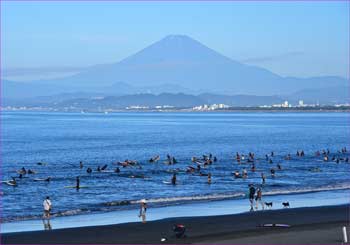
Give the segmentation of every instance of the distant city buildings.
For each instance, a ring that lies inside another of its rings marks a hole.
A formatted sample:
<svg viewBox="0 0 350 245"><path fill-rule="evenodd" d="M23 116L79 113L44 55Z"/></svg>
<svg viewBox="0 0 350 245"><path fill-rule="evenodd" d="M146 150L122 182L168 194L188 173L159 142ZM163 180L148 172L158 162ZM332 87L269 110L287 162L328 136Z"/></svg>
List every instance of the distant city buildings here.
<svg viewBox="0 0 350 245"><path fill-rule="evenodd" d="M197 111L207 111L223 109L229 108L230 106L223 104L215 104L209 105L206 104L198 106L192 108L192 110Z"/></svg>
<svg viewBox="0 0 350 245"><path fill-rule="evenodd" d="M272 107L285 108L287 108L292 107L292 103L291 105L288 101L283 102L285 103L279 104L273 104Z"/></svg>
<svg viewBox="0 0 350 245"><path fill-rule="evenodd" d="M129 106L124 109L128 110L146 110L150 108L149 106L144 106L137 105L133 106Z"/></svg>

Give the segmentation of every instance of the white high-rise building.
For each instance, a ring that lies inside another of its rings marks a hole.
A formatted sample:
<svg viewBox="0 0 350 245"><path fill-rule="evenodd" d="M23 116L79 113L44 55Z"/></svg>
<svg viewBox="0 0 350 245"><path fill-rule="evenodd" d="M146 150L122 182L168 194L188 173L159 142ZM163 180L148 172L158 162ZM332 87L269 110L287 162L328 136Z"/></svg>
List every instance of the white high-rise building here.
<svg viewBox="0 0 350 245"><path fill-rule="evenodd" d="M303 100L299 100L299 106L302 106L300 107L304 106L304 104Z"/></svg>

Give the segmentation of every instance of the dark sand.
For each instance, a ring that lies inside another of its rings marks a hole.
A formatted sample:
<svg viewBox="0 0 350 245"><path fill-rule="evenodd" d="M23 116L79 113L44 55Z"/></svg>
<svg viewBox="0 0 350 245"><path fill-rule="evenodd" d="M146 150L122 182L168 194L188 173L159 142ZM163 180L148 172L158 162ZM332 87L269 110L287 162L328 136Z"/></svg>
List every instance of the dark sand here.
<svg viewBox="0 0 350 245"><path fill-rule="evenodd" d="M23 232L3 234L1 238L2 244L7 243L18 244L22 243L41 244L61 243L59 244L76 243L112 243L117 244L124 243L161 243L160 238L165 237L169 239L163 243L219 243L242 244L342 244L342 226L347 226L349 231L349 205L341 205L339 206L331 206L308 208L302 208L254 212L242 214L202 217L173 218L149 222L145 224L139 223L130 223L114 225L62 229L46 231ZM184 224L187 228L187 237L179 239L175 238L172 228L174 224ZM262 228L257 226L265 223L280 223L292 225L290 228Z"/></svg>

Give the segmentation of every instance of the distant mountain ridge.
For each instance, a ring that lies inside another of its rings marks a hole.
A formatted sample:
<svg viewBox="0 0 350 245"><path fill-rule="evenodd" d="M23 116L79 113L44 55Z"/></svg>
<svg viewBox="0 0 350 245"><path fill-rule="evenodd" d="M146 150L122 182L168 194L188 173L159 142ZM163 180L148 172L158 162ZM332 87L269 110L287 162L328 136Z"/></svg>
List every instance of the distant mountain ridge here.
<svg viewBox="0 0 350 245"><path fill-rule="evenodd" d="M167 106L179 108L188 108L205 104L209 105L214 104L224 104L230 106L239 107L256 106L280 104L287 100L294 105L298 104L301 95L305 104L313 104L328 105L337 103L342 104L350 102L347 91L342 92L342 100L336 95L340 92L335 88L329 88L320 91L314 90L306 90L288 97L272 96L235 95L232 96L206 93L195 95L180 93L161 93L157 95L148 93L143 93L127 95L122 95L106 96L100 93L71 93L60 94L53 96L43 96L32 98L14 100L10 99L3 100L2 106L23 107L39 107L52 108L60 110L67 108L78 110L95 110L118 109L125 109L126 107L137 106L153 108L157 106ZM328 93L328 100L314 100L313 93Z"/></svg>
<svg viewBox="0 0 350 245"><path fill-rule="evenodd" d="M323 89L329 87L349 87L348 80L344 78L332 76L308 78L282 77L265 69L240 63L229 58L209 48L197 41L185 35L170 35L155 43L118 62L112 64L98 65L90 67L79 73L65 78L19 83L8 81L3 81L3 97L9 98L52 95L64 92L70 93L87 92L96 92L111 95L123 95L137 93L175 93L179 92L192 94L209 93L232 95L240 94L265 96L280 95L288 95L302 90L313 89Z"/></svg>

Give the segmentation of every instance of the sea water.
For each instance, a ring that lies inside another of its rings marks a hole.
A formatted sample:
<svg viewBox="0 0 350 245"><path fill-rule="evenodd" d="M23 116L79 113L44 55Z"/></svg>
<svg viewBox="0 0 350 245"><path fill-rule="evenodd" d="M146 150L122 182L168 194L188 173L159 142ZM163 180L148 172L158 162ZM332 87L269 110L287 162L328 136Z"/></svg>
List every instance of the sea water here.
<svg viewBox="0 0 350 245"><path fill-rule="evenodd" d="M51 196L54 217L88 214L102 215L107 212L134 212L140 199L146 198L150 208L163 208L196 203L210 203L214 200L230 200L245 203L249 184L261 185L261 172L267 176L266 182L262 187L264 196L269 197L307 193L333 193L341 196L342 192L347 193L350 187L349 172L350 164L344 161L350 154L337 152L345 147L350 150L349 138L350 134L350 113L260 113L256 112L238 113L128 113L124 112L104 114L100 113L12 112L2 112L1 144L2 158L1 169L3 181L19 176L17 171L24 167L35 171L36 173L17 180L19 186L13 187L2 183L2 222L9 222L40 219L42 212L42 202L46 196ZM185 172L188 166L197 167L190 159L194 156L200 157L211 154L219 159L211 165L202 166L201 173L212 173L212 184L208 185L206 176L200 176L198 171L191 173ZM236 152L246 155L254 151L256 172L250 171L251 164L244 161L239 165L235 159ZM315 156L315 150L330 150L330 162L324 162L322 156ZM234 179L232 173L237 170L242 172L245 167L248 172L248 179ZM124 168L115 164L128 159L137 161L137 166ZM165 185L162 181L170 181L173 172L177 172L178 185ZM80 184L86 187L79 190L64 187L75 185L76 176L80 176ZM165 164L167 154L175 157L178 163L171 165ZM312 200L320 205L326 204L325 200L315 194ZM107 171L97 173L96 168L108 164ZM149 158L160 155L160 161L150 164ZM45 178L52 177L50 182L34 181L35 178ZM296 157L297 150L306 152L304 157ZM271 177L270 168L276 169L276 177ZM287 153L291 154L292 160L284 160ZM265 158L266 153L274 163L269 163ZM87 166L94 170L90 175L86 171ZM112 172L117 166L121 169L120 173ZM340 159L339 164L332 160L333 156ZM282 170L277 170L276 163L282 165ZM83 162L84 168L79 168L79 161ZM46 165L37 165L43 161ZM270 157L272 150L275 156ZM321 171L312 171L317 168Z"/></svg>

